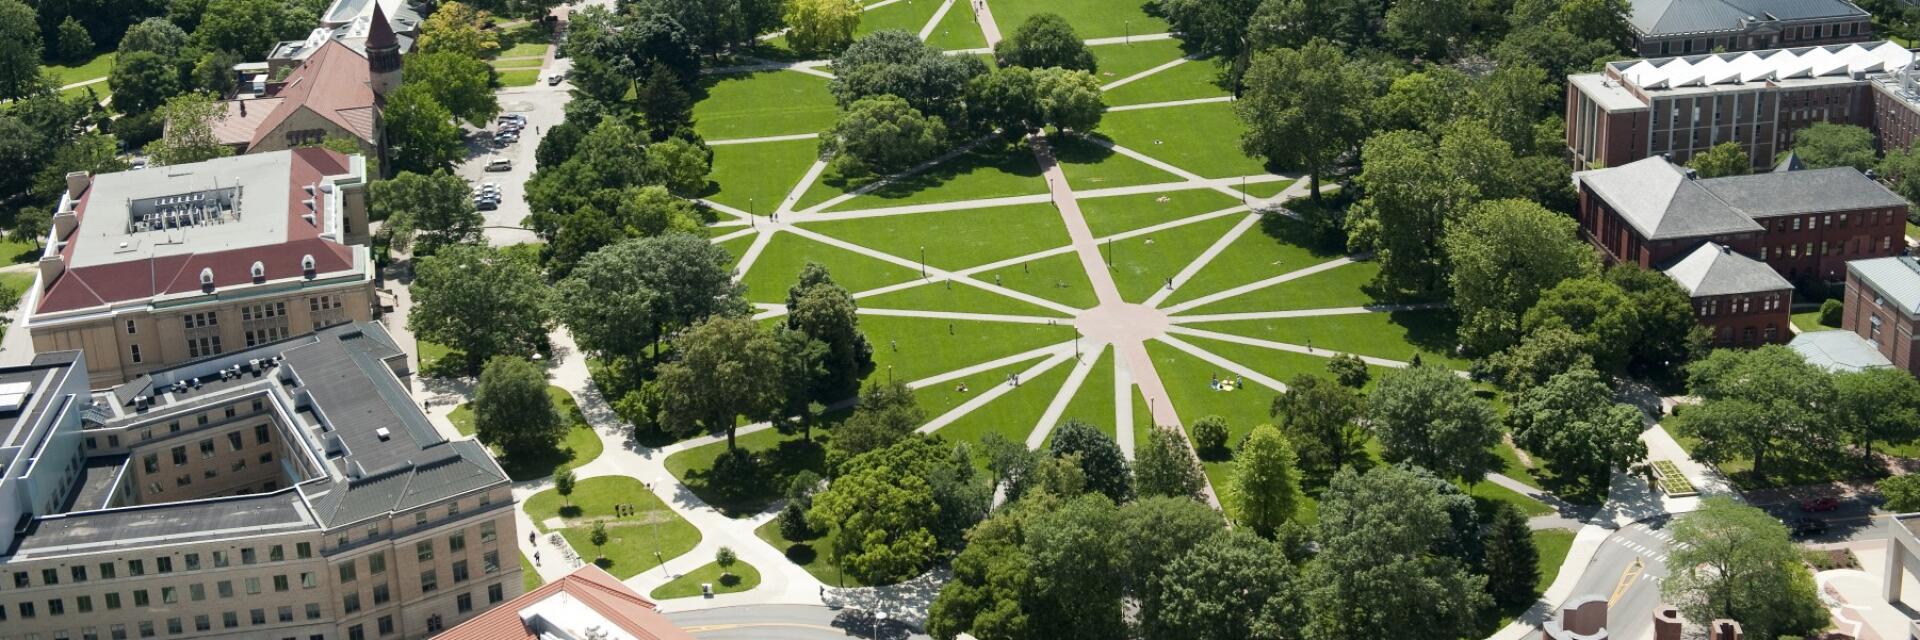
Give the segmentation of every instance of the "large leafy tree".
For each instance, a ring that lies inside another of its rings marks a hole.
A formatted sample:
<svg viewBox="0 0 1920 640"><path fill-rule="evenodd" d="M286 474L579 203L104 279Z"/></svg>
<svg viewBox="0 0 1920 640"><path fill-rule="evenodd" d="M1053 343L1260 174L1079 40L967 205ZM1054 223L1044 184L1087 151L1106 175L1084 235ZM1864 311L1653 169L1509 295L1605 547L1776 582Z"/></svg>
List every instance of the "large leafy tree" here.
<svg viewBox="0 0 1920 640"><path fill-rule="evenodd" d="M1751 637L1773 637L1808 634L1827 626L1830 619L1816 592L1811 574L1804 566L1797 547L1789 540L1785 526L1766 512L1723 497L1708 497L1700 509L1677 518L1672 528L1671 574L1661 583L1663 599L1676 605L1687 619L1704 620L1723 618L1738 620Z"/></svg>
<svg viewBox="0 0 1920 640"><path fill-rule="evenodd" d="M858 307L850 292L835 283L826 267L809 261L803 268L798 281L788 290L786 326L824 345L826 351L823 358L824 376L811 385L806 396L812 401L827 405L846 398L858 391L860 377L873 366L872 346L859 328Z"/></svg>
<svg viewBox="0 0 1920 640"><path fill-rule="evenodd" d="M932 158L943 150L942 143L946 136L946 126L940 118L927 116L900 97L885 95L858 100L849 105L831 129L821 135L820 154L833 156L830 166L839 175L852 178L899 172Z"/></svg>
<svg viewBox="0 0 1920 640"><path fill-rule="evenodd" d="M867 452L885 448L909 437L917 427L925 423L926 417L911 390L902 383L883 383L875 381L862 391L855 411L847 420L834 429L834 436L830 443L829 469L842 467L844 462Z"/></svg>
<svg viewBox="0 0 1920 640"><path fill-rule="evenodd" d="M417 84L404 84L387 96L382 112L392 165L396 170L428 173L447 168L460 159L463 152L459 129L453 122L453 113L436 100L428 88Z"/></svg>
<svg viewBox="0 0 1920 640"><path fill-rule="evenodd" d="M1795 132L1792 152L1810 168L1823 168L1849 166L1862 171L1870 169L1876 162L1873 134L1867 129L1860 126L1821 122Z"/></svg>
<svg viewBox="0 0 1920 640"><path fill-rule="evenodd" d="M1835 373L1832 377L1833 397L1828 404L1831 408L1833 420L1865 457L1871 458L1874 443L1904 444L1920 438L1920 384L1911 373L1893 368L1874 368L1855 371Z"/></svg>
<svg viewBox="0 0 1920 640"><path fill-rule="evenodd" d="M1274 398L1269 413L1279 421L1279 427L1297 453L1302 464L1323 478L1363 457L1368 434L1360 419L1364 412L1363 400L1354 390L1320 376L1301 374L1287 382L1288 389Z"/></svg>
<svg viewBox="0 0 1920 640"><path fill-rule="evenodd" d="M1423 640L1450 640L1475 635L1483 611L1493 603L1485 591L1486 577L1473 573L1466 562L1440 551L1453 530L1448 508L1432 477L1394 466L1379 466L1362 475L1347 468L1334 476L1319 505L1319 553L1298 582L1304 586L1302 601L1309 613L1302 636L1309 640L1328 640L1373 636Z"/></svg>
<svg viewBox="0 0 1920 640"><path fill-rule="evenodd" d="M1031 130L1045 124L1045 114L1037 100L1038 90L1033 70L1023 67L1007 67L974 77L969 82L966 91L969 120L987 130L998 129L1006 139L1017 140Z"/></svg>
<svg viewBox="0 0 1920 640"><path fill-rule="evenodd" d="M302 37L318 19L318 9L312 5L274 0L207 0L194 32L195 38L203 47L237 52L249 57L266 55L277 41Z"/></svg>
<svg viewBox="0 0 1920 640"><path fill-rule="evenodd" d="M1696 155L1688 162L1688 166L1695 170L1699 178L1712 178L1750 174L1752 170L1752 163L1744 147L1737 142L1728 141L1714 146L1705 152Z"/></svg>
<svg viewBox="0 0 1920 640"><path fill-rule="evenodd" d="M25 97L40 87L40 64L43 52L42 38L34 8L18 0L0 0L0 99L12 100Z"/></svg>
<svg viewBox="0 0 1920 640"><path fill-rule="evenodd" d="M1269 541L1244 530L1221 530L1168 564L1155 568L1151 579L1157 588L1142 604L1145 637L1202 640L1288 639L1300 637L1300 629L1304 624L1303 608L1296 604L1305 585L1299 581L1299 571L1289 560L1278 542Z"/></svg>
<svg viewBox="0 0 1920 640"><path fill-rule="evenodd" d="M1255 54L1246 75L1245 90L1234 108L1247 128L1242 140L1243 151L1273 164L1304 169L1309 175L1312 198L1319 200L1321 178L1365 136L1365 108L1371 97L1371 87L1364 71L1332 43L1316 39L1297 49L1279 49Z"/></svg>
<svg viewBox="0 0 1920 640"><path fill-rule="evenodd" d="M143 51L155 53L167 58L173 58L190 45L190 39L186 31L164 17L149 17L130 27L121 38L117 49L119 57L123 57L131 53Z"/></svg>
<svg viewBox="0 0 1920 640"><path fill-rule="evenodd" d="M726 433L729 453L736 449L736 427L741 416L757 420L770 419L781 404L785 383L772 373L784 370L781 343L772 332L749 318L713 316L693 325L675 339L680 358L658 367L662 423L670 431L683 434L701 431Z"/></svg>
<svg viewBox="0 0 1920 640"><path fill-rule="evenodd" d="M115 108L125 113L136 114L145 113L159 107L170 97L181 91L180 74L173 61L156 53L140 51L118 56L108 79L114 89L112 100Z"/></svg>
<svg viewBox="0 0 1920 640"><path fill-rule="evenodd" d="M1742 456L1753 461L1752 474L1764 478L1781 458L1816 460L1837 450L1842 433L1823 408L1833 401L1834 387L1829 373L1805 361L1797 352L1778 344L1751 350L1716 350L1687 367L1689 389L1703 400L1699 406L1690 407L1678 417L1678 430L1699 440L1691 453L1703 462L1722 463Z"/></svg>
<svg viewBox="0 0 1920 640"><path fill-rule="evenodd" d="M404 171L391 179L371 183L368 202L376 218L383 219L393 248L404 251L410 249L418 256L431 255L444 246L478 242L484 219L474 207L470 194L471 187L465 179L444 170L425 175Z"/></svg>
<svg viewBox="0 0 1920 640"><path fill-rule="evenodd" d="M146 146L144 151L155 165L184 164L233 155L232 147L220 143L213 130L216 124L226 116L225 108L208 94L188 93L169 98L155 114L167 123L164 135Z"/></svg>
<svg viewBox="0 0 1920 640"><path fill-rule="evenodd" d="M1543 384L1529 388L1514 397L1507 421L1518 443L1525 449L1550 462L1558 474L1585 480L1591 486L1605 486L1611 469L1626 468L1646 458L1646 446L1637 437L1644 429L1643 417L1637 408L1613 402L1611 388L1600 374L1589 367L1580 367L1554 375Z"/></svg>
<svg viewBox="0 0 1920 640"><path fill-rule="evenodd" d="M684 28L690 41L701 53L716 57L736 47L750 44L754 37L777 27L780 16L780 3L772 0L635 0L629 4L633 13L658 19L670 19Z"/></svg>
<svg viewBox="0 0 1920 640"><path fill-rule="evenodd" d="M1291 444L1277 428L1270 425L1256 426L1236 455L1223 490L1223 502L1237 517L1238 522L1265 536L1270 536L1293 516L1300 501L1295 453Z"/></svg>
<svg viewBox="0 0 1920 640"><path fill-rule="evenodd" d="M1114 440L1095 426L1075 420L1069 420L1054 429L1048 453L1056 457L1075 456L1088 482L1087 489L1104 495L1116 503L1125 503L1134 497L1133 475L1126 457Z"/></svg>
<svg viewBox="0 0 1920 640"><path fill-rule="evenodd" d="M1148 430L1146 442L1138 443L1134 471L1136 490L1140 496L1154 496L1200 498L1207 483L1202 470L1184 435L1175 429L1152 428Z"/></svg>
<svg viewBox="0 0 1920 640"><path fill-rule="evenodd" d="M966 106L965 93L970 79L988 73L986 63L972 56L947 56L939 49L925 44L915 34L900 30L882 30L863 37L834 59L835 77L828 86L840 105L845 108L864 98L886 95L897 96L924 115L936 117L951 127L964 122Z"/></svg>
<svg viewBox="0 0 1920 640"><path fill-rule="evenodd" d="M1418 465L1444 477L1476 482L1499 464L1489 450L1502 437L1492 407L1476 395L1471 384L1448 369L1427 365L1397 370L1382 377L1377 387L1368 397L1370 423L1382 446L1383 456L1390 461L1405 461Z"/></svg>
<svg viewBox="0 0 1920 640"><path fill-rule="evenodd" d="M940 554L943 534L957 544L961 532L977 523L986 512L990 497L984 483L974 476L969 458L940 440L916 435L848 459L826 491L816 495L807 520L832 530L832 552L847 572L869 583L890 583L918 575Z"/></svg>
<svg viewBox="0 0 1920 640"><path fill-rule="evenodd" d="M556 447L564 434L566 426L549 395L546 375L538 366L525 359L514 356L497 356L488 361L482 371L475 389L473 404L475 433L482 441L516 455L531 451L549 451Z"/></svg>
<svg viewBox="0 0 1920 640"><path fill-rule="evenodd" d="M789 27L788 40L797 51L813 54L829 54L838 52L854 42L854 37L861 20L862 6L857 0L792 0L787 3L784 18Z"/></svg>
<svg viewBox="0 0 1920 640"><path fill-rule="evenodd" d="M1398 0L1386 13L1386 38L1409 56L1433 59L1444 59L1450 56L1468 36L1471 28L1468 12L1470 3L1466 0Z"/></svg>
<svg viewBox="0 0 1920 640"><path fill-rule="evenodd" d="M1088 71L1050 67L1034 71L1035 98L1045 123L1060 129L1076 131L1090 131L1097 127L1107 108L1100 82Z"/></svg>
<svg viewBox="0 0 1920 640"><path fill-rule="evenodd" d="M484 58L499 50L500 45L497 33L486 26L493 18L488 12L457 1L450 1L439 5L421 25L415 53L451 53L475 59Z"/></svg>
<svg viewBox="0 0 1920 640"><path fill-rule="evenodd" d="M1632 301L1620 287L1603 278L1589 277L1565 280L1542 293L1536 303L1523 315L1522 328L1530 336L1549 329L1560 329L1577 336L1586 349L1592 365L1604 372L1615 374L1625 373L1630 356L1627 352L1639 337L1640 320Z"/></svg>
<svg viewBox="0 0 1920 640"><path fill-rule="evenodd" d="M1564 280L1598 273L1599 263L1592 246L1578 238L1576 221L1525 200L1500 200L1481 203L1468 210L1464 217L1449 223L1443 245L1452 270L1449 276L1454 310L1461 316L1460 340L1470 353L1489 354L1509 347L1517 341L1523 315L1536 302L1540 293Z"/></svg>
<svg viewBox="0 0 1920 640"><path fill-rule="evenodd" d="M995 45L994 51L998 64L1003 67L1016 66L1038 69L1054 67L1091 72L1097 71L1097 61L1084 42L1065 18L1053 13L1039 13L1030 16L1007 37Z"/></svg>
<svg viewBox="0 0 1920 640"><path fill-rule="evenodd" d="M1499 386L1512 391L1523 391L1533 386L1544 383L1554 375L1577 368L1593 368L1594 364L1587 338L1563 326L1548 326L1529 333L1517 344L1504 351L1490 355L1475 365Z"/></svg>
<svg viewBox="0 0 1920 640"><path fill-rule="evenodd" d="M483 363L499 355L530 357L545 344L552 324L549 308L549 290L531 261L482 245L450 245L418 262L412 287L414 306L408 318L408 329L421 338L453 348L464 355L465 372L477 373Z"/></svg>
<svg viewBox="0 0 1920 640"><path fill-rule="evenodd" d="M422 87L433 100L443 106L455 116L472 125L483 126L500 113L497 99L488 84L492 71L486 62L468 54L452 51L440 52L415 52L405 58L402 84Z"/></svg>

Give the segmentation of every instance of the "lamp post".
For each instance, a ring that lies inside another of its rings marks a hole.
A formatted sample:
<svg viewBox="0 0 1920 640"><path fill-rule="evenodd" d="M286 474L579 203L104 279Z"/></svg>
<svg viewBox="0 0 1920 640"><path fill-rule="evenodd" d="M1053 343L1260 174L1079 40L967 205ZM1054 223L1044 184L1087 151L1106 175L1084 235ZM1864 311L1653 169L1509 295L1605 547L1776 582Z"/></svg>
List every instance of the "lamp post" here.
<svg viewBox="0 0 1920 640"><path fill-rule="evenodd" d="M920 268L923 279L927 277L925 255L925 249L924 245L919 246L920 252Z"/></svg>

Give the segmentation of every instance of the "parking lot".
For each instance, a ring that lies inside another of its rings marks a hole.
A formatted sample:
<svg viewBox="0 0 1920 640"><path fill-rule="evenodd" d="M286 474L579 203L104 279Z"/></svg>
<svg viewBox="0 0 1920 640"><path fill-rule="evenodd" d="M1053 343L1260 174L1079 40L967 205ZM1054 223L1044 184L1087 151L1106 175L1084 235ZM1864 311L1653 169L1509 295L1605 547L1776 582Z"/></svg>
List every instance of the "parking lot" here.
<svg viewBox="0 0 1920 640"><path fill-rule="evenodd" d="M456 173L475 184L496 183L499 188L499 205L496 209L480 211L485 218L486 236L491 244L501 246L538 241L537 235L523 228L522 222L530 212L524 198L524 183L534 172L535 152L544 132L564 120L564 107L569 99L567 82L550 86L545 79L551 73L564 73L569 65L567 60L560 58L542 70L542 81L532 86L503 89L497 93L502 114L518 114L526 119L518 141L499 147L492 143L493 122L485 129L467 128L468 156L456 169ZM488 163L503 159L511 162L511 168L504 171L486 171Z"/></svg>

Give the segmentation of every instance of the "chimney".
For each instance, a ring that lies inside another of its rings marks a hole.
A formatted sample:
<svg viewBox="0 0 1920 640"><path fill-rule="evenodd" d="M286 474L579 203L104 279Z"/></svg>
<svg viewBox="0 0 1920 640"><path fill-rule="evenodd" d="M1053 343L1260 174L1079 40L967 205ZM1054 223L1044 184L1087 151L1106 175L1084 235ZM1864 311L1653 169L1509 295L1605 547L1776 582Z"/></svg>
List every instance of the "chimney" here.
<svg viewBox="0 0 1920 640"><path fill-rule="evenodd" d="M1682 640L1683 625L1679 617L1679 613L1676 608L1669 606L1662 606L1653 613L1654 640Z"/></svg>
<svg viewBox="0 0 1920 640"><path fill-rule="evenodd" d="M55 214L52 218L54 233L54 240L63 241L77 228L77 213L73 210L68 210Z"/></svg>
<svg viewBox="0 0 1920 640"><path fill-rule="evenodd" d="M1744 634L1741 626L1738 622L1726 619L1716 619L1710 624L1708 640L1743 640Z"/></svg>
<svg viewBox="0 0 1920 640"><path fill-rule="evenodd" d="M39 279L42 289L49 287L58 277L64 273L64 258L58 254L53 254L42 258L38 263Z"/></svg>
<svg viewBox="0 0 1920 640"><path fill-rule="evenodd" d="M66 192L70 199L77 201L80 196L84 193L91 183L91 177L89 173L85 171L74 171L66 174L67 192Z"/></svg>
<svg viewBox="0 0 1920 640"><path fill-rule="evenodd" d="M1696 170L1692 168L1682 168L1683 173L1688 180L1698 180L1698 174Z"/></svg>

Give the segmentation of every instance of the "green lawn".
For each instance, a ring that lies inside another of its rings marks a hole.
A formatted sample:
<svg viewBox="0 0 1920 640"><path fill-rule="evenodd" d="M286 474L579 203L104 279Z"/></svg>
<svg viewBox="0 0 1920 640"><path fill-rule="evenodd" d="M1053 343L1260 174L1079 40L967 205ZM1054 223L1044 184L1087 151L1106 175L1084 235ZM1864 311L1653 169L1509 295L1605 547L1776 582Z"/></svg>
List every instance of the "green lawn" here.
<svg viewBox="0 0 1920 640"><path fill-rule="evenodd" d="M1185 55L1180 40L1169 39L1097 46L1090 48L1097 60L1098 79L1104 84L1120 80L1166 63Z"/></svg>
<svg viewBox="0 0 1920 640"><path fill-rule="evenodd" d="M0 274L0 288L7 291L11 299L15 300L15 307L26 291L33 287L37 275L33 272L9 272Z"/></svg>
<svg viewBox="0 0 1920 640"><path fill-rule="evenodd" d="M1225 96L1230 94L1227 90L1219 85L1220 67L1210 60L1193 60L1161 71L1105 92L1107 105L1114 106L1165 102Z"/></svg>
<svg viewBox="0 0 1920 640"><path fill-rule="evenodd" d="M615 577L624 580L691 550L701 540L701 533L672 510L637 479L623 476L602 476L579 480L570 497L564 499L552 488L527 497L522 506L543 534L551 531L550 520L558 518L561 522L560 532L583 560L605 555L596 562ZM598 553L589 540L593 522L605 522L611 540ZM616 515L616 506L631 506L633 511L624 515Z"/></svg>
<svg viewBox="0 0 1920 640"><path fill-rule="evenodd" d="M1297 181L1288 179L1263 182L1245 182L1235 188L1256 198L1269 198L1277 195L1293 185Z"/></svg>
<svg viewBox="0 0 1920 640"><path fill-rule="evenodd" d="M549 385L547 391L569 427L557 450L550 453L503 452L499 462L513 479L520 480L544 477L552 473L557 466L578 467L595 459L603 452L604 444L587 421L569 393L560 387ZM475 427L471 403L463 403L449 414L448 419L462 435L473 435Z"/></svg>
<svg viewBox="0 0 1920 640"><path fill-rule="evenodd" d="M971 3L964 0L957 0L927 39L928 44L947 50L975 49L988 47L985 38L971 9Z"/></svg>
<svg viewBox="0 0 1920 640"><path fill-rule="evenodd" d="M1168 26L1163 20L1148 15L1145 10L1146 0L1001 0L991 3L990 7L1003 34L1012 34L1028 17L1040 13L1055 13L1066 19L1074 28L1079 38L1088 39L1159 33L1168 31Z"/></svg>
<svg viewBox="0 0 1920 640"><path fill-rule="evenodd" d="M1194 105L1106 113L1097 131L1123 146L1204 177L1219 178L1259 174L1265 171L1263 162L1240 153L1240 140L1244 127L1235 114L1231 103L1206 103Z"/></svg>
<svg viewBox="0 0 1920 640"><path fill-rule="evenodd" d="M1536 584L1536 590L1543 592L1550 586L1557 577L1576 535L1575 532L1559 529L1533 530L1533 538L1538 554L1537 565L1539 572L1539 579Z"/></svg>
<svg viewBox="0 0 1920 640"><path fill-rule="evenodd" d="M806 173L818 156L818 141L801 140L714 146L709 188L703 197L754 214L764 215L774 210Z"/></svg>
<svg viewBox="0 0 1920 640"><path fill-rule="evenodd" d="M725 573L717 563L710 563L678 577L652 591L649 597L655 600L702 596L702 584L711 585L714 594L743 592L757 587L760 582L760 575L757 569L744 561L737 561Z"/></svg>
<svg viewBox="0 0 1920 640"><path fill-rule="evenodd" d="M1006 384L1009 374L1020 372L1031 367L1041 359L1035 357L939 384L927 386L914 390L916 401L930 421L977 397L999 385Z"/></svg>
<svg viewBox="0 0 1920 640"><path fill-rule="evenodd" d="M731 266L737 266L740 259L756 239L756 235L749 234L726 241L715 243L722 248L728 251L732 257Z"/></svg>
<svg viewBox="0 0 1920 640"><path fill-rule="evenodd" d="M1331 379L1327 369L1328 358L1191 336L1176 336L1181 340L1285 384L1301 374ZM1368 368L1372 376L1367 388L1392 369L1369 364ZM1256 393L1275 393L1250 381L1246 391ZM1224 377L1231 375L1225 371L1217 371ZM1182 420L1194 419L1182 413ZM1211 377L1198 382L1210 383ZM1171 383L1163 374L1163 382ZM1182 380L1182 385L1193 381Z"/></svg>
<svg viewBox="0 0 1920 640"><path fill-rule="evenodd" d="M489 64L498 70L517 69L537 69L541 67L544 61L542 58L517 58L513 59L497 59L490 62Z"/></svg>
<svg viewBox="0 0 1920 640"><path fill-rule="evenodd" d="M1310 347L1409 362L1417 353L1427 363L1441 363L1459 370L1467 369L1470 361L1450 354L1457 343L1457 322L1449 311L1433 310L1304 317L1205 323L1198 327L1208 330Z"/></svg>
<svg viewBox="0 0 1920 640"><path fill-rule="evenodd" d="M826 267L837 283L853 293L902 282L919 277L917 270L875 259L788 233L777 233L741 280L748 286L747 298L755 302L784 302L788 290L795 282L807 262L816 262Z"/></svg>
<svg viewBox="0 0 1920 640"><path fill-rule="evenodd" d="M695 131L708 140L718 140L818 132L829 128L837 116L836 104L828 92L826 79L793 71L767 71L748 74L731 74L706 78L702 83L704 96L694 105Z"/></svg>
<svg viewBox="0 0 1920 640"><path fill-rule="evenodd" d="M42 253L42 248L36 241L16 239L9 234L4 237L0 237L0 261L11 264L23 263L36 261Z"/></svg>
<svg viewBox="0 0 1920 640"><path fill-rule="evenodd" d="M1351 263L1191 309L1182 313L1187 315L1357 307L1381 302L1366 291L1379 272L1378 262L1367 261Z"/></svg>
<svg viewBox="0 0 1920 640"><path fill-rule="evenodd" d="M716 460L728 450L725 440L678 452L665 461L666 468L704 501L731 517L748 517L760 512L782 496L792 476L804 470L824 474L825 450L819 442L821 432L816 429L815 442L804 441L802 433L784 434L776 429L767 429L737 437L737 447L756 454L760 463L753 478L726 483L730 479L713 477L712 470Z"/></svg>
<svg viewBox="0 0 1920 640"><path fill-rule="evenodd" d="M1222 238L1228 231L1242 220L1242 216L1225 216L1203 222L1181 226L1124 240L1101 243L1102 252L1107 256L1111 274L1124 300L1139 303L1165 288L1168 281L1189 265L1195 258Z"/></svg>
<svg viewBox="0 0 1920 640"><path fill-rule="evenodd" d="M1126 231L1239 206L1240 200L1211 189L1191 189L1177 191L1093 198L1080 197L1077 201L1094 237L1100 238Z"/></svg>
<svg viewBox="0 0 1920 640"><path fill-rule="evenodd" d="M1047 184L1030 150L1024 144L1004 147L981 148L938 164L923 172L891 182L869 193L847 200L831 209L841 211L1047 193ZM823 175L800 200L794 209L803 210L856 189L873 180L849 180L835 175Z"/></svg>
<svg viewBox="0 0 1920 640"><path fill-rule="evenodd" d="M1062 135L1048 138L1052 149L1066 176L1070 187L1077 190L1086 190L1146 184L1177 182L1182 178L1073 135Z"/></svg>
<svg viewBox="0 0 1920 640"><path fill-rule="evenodd" d="M1085 351L1081 358L1096 358L1088 374L1061 416L1061 421L1076 420L1097 426L1110 437L1117 437L1114 385L1114 357L1112 349L1102 347L1099 352Z"/></svg>
<svg viewBox="0 0 1920 640"><path fill-rule="evenodd" d="M1202 464L1211 484L1218 490L1227 479L1232 457L1231 450L1257 426L1274 422L1268 414L1275 392L1257 385L1234 391L1216 391L1210 387L1213 375L1230 376L1230 373L1159 341L1150 341L1146 346L1182 422L1189 428L1204 416L1218 415L1226 419L1229 425L1228 452L1224 455L1203 456ZM1315 503L1311 497L1304 496L1296 516L1309 523L1317 520ZM1144 436L1137 436L1136 447L1144 443ZM1145 408L1135 408L1137 413Z"/></svg>
<svg viewBox="0 0 1920 640"><path fill-rule="evenodd" d="M803 224L803 228L865 247L938 268L957 270L1067 245L1071 242L1060 214L1051 203L1042 203L991 208L877 217Z"/></svg>
<svg viewBox="0 0 1920 640"><path fill-rule="evenodd" d="M529 69L504 69L498 70L497 77L501 87L514 87L529 86L535 84L539 81L539 68Z"/></svg>
<svg viewBox="0 0 1920 640"><path fill-rule="evenodd" d="M55 77L55 82L61 86L106 77L110 74L117 52L109 51L97 55L88 61L75 65L46 65L42 68Z"/></svg>
<svg viewBox="0 0 1920 640"><path fill-rule="evenodd" d="M1290 218L1274 215L1265 217L1258 226L1248 230L1181 286L1166 302L1171 305L1295 271L1340 257L1339 248L1314 248L1302 237L1301 226Z"/></svg>
<svg viewBox="0 0 1920 640"><path fill-rule="evenodd" d="M1045 346L1071 341L1077 333L1068 321L1057 325L1044 325L876 316L862 316L860 326L874 348L875 367L869 379L886 381L890 366L895 381L910 382Z"/></svg>
<svg viewBox="0 0 1920 640"><path fill-rule="evenodd" d="M995 433L1013 442L1025 443L1072 369L1070 360L1057 365L1053 368L1030 379L1022 378L1016 388L935 431L936 435L955 442L978 443L989 433ZM973 455L975 465L984 469L987 459L985 455ZM975 452L984 451L976 447Z"/></svg>
<svg viewBox="0 0 1920 640"><path fill-rule="evenodd" d="M538 572L536 567L523 551L519 555L522 574L523 593L533 591L546 583Z"/></svg>
<svg viewBox="0 0 1920 640"><path fill-rule="evenodd" d="M1150 430L1155 428L1153 416L1149 411L1150 407L1139 391L1137 385L1131 388L1133 422L1132 426L1135 450L1144 445L1150 436Z"/></svg>
<svg viewBox="0 0 1920 640"><path fill-rule="evenodd" d="M1093 308L1099 302L1077 253L1068 252L976 275L977 279L1080 309Z"/></svg>
<svg viewBox="0 0 1920 640"><path fill-rule="evenodd" d="M1792 314L1792 323L1803 332L1819 331L1833 329L1838 327L1825 325L1820 323L1820 311L1816 309L1811 311L1801 312Z"/></svg>
<svg viewBox="0 0 1920 640"><path fill-rule="evenodd" d="M463 356L454 352L450 347L422 339L417 339L417 346L419 367L422 374L430 377L445 373L447 369L457 368L458 362ZM450 357L454 358L443 364L441 361Z"/></svg>
<svg viewBox="0 0 1920 640"><path fill-rule="evenodd" d="M549 45L545 42L521 42L499 52L498 58L511 58L533 56L544 56Z"/></svg>
<svg viewBox="0 0 1920 640"><path fill-rule="evenodd" d="M819 537L803 541L787 540L781 533L778 519L774 519L755 529L756 535L783 553L787 560L802 568L817 579L826 584L838 587L859 587L866 586L856 578L844 574L831 559L831 538Z"/></svg>
<svg viewBox="0 0 1920 640"><path fill-rule="evenodd" d="M858 299L857 303L863 308L921 310L1056 317L1063 315L1054 310L964 284L954 284L946 280L879 295Z"/></svg>
<svg viewBox="0 0 1920 640"><path fill-rule="evenodd" d="M856 38L861 38L881 30L896 29L903 30L917 35L931 19L941 4L941 0L901 0L896 3L862 12L859 26L856 32ZM956 6L951 12L969 13L964 7Z"/></svg>

